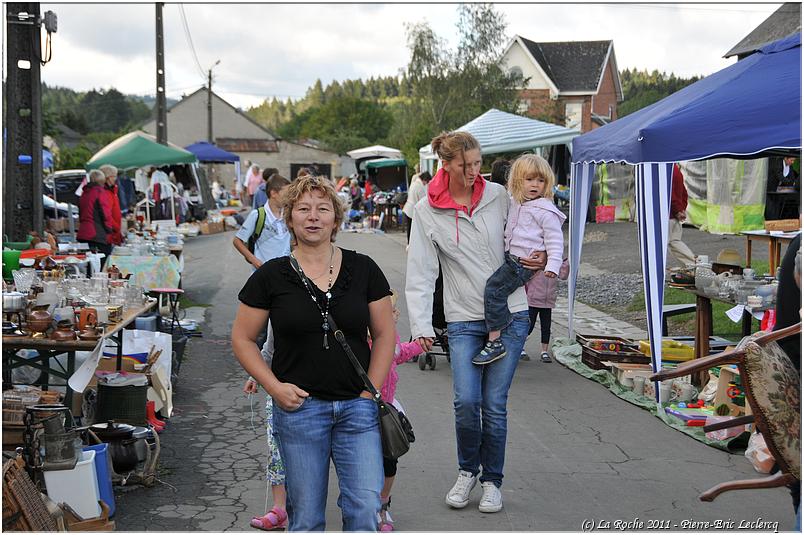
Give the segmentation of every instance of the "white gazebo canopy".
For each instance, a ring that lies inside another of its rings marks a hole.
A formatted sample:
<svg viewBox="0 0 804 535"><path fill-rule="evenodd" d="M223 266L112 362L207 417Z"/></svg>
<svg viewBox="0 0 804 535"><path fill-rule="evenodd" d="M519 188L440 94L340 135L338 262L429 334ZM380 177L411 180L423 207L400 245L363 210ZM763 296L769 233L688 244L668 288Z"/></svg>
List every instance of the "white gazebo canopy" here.
<svg viewBox="0 0 804 535"><path fill-rule="evenodd" d="M531 150L538 147L568 144L581 133L577 130L505 112L493 108L455 130L471 133L481 144L481 154L491 154ZM436 160L437 156L433 152L429 144L419 149L420 161Z"/></svg>
<svg viewBox="0 0 804 535"><path fill-rule="evenodd" d="M401 159L405 158L400 150L380 145L375 145L357 149L347 152L347 155L355 160L359 160L367 158L378 158Z"/></svg>

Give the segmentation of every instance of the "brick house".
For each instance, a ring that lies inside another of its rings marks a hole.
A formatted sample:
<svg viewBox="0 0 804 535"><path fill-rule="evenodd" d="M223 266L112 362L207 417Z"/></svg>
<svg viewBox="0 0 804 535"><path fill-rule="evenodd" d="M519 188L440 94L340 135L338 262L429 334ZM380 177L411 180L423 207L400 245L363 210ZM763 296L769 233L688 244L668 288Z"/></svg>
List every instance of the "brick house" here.
<svg viewBox="0 0 804 535"><path fill-rule="evenodd" d="M504 69L521 73L527 81L520 95L520 113L542 120L570 127L578 127L583 133L617 119L617 105L624 99L612 41L533 42L517 34L505 49L501 61Z"/></svg>

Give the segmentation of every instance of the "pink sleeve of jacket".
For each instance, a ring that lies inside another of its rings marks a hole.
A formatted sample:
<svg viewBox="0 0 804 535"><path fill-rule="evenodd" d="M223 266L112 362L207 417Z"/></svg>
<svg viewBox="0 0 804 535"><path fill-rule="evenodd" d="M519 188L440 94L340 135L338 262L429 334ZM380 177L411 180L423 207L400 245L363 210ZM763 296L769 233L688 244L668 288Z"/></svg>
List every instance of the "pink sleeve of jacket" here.
<svg viewBox="0 0 804 535"><path fill-rule="evenodd" d="M541 210L537 219L542 228L543 237L548 257L545 271L549 271L558 275L563 259L563 233L561 227L562 223L558 216L552 213Z"/></svg>
<svg viewBox="0 0 804 535"><path fill-rule="evenodd" d="M423 352L421 346L416 342L407 342L403 343L399 343L401 349L398 356L395 356L394 360L396 364L401 364L409 361Z"/></svg>

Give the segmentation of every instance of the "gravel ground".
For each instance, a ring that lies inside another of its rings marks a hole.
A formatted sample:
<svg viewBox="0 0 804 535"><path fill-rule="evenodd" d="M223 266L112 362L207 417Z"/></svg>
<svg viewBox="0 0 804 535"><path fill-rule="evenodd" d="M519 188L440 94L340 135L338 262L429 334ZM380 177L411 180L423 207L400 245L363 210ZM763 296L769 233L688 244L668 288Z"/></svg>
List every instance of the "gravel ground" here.
<svg viewBox="0 0 804 535"><path fill-rule="evenodd" d="M632 301L635 295L639 293L643 287L642 276L638 274L622 273L608 273L603 275L589 276L579 276L576 286L576 296L579 301L594 306L610 307L614 306L627 307ZM559 281L559 295L567 297L567 281Z"/></svg>

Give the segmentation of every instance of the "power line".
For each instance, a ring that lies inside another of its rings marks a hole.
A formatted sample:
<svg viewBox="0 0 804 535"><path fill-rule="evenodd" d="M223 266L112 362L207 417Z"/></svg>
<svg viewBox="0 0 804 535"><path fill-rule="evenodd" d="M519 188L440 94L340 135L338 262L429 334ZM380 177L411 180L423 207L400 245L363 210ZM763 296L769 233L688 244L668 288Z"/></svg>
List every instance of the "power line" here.
<svg viewBox="0 0 804 535"><path fill-rule="evenodd" d="M199 60L193 43L191 34L184 9L183 4L178 4L183 27L186 39L190 48L193 57L196 65L202 78L206 78L205 72L201 65Z"/></svg>

